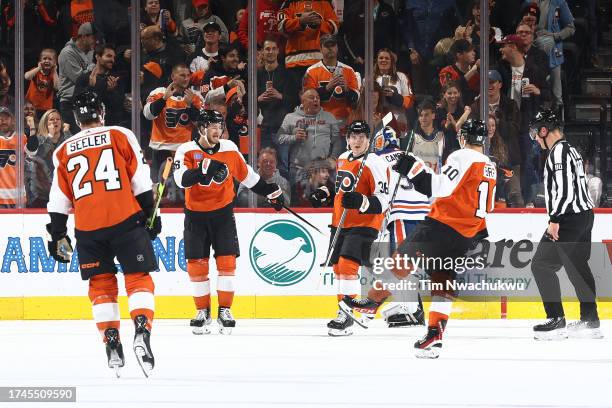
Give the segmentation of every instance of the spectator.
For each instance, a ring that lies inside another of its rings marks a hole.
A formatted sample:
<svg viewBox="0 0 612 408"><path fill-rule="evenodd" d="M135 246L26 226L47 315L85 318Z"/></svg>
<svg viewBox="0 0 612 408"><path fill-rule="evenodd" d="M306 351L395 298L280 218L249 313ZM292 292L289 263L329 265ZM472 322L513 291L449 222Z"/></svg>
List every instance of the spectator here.
<svg viewBox="0 0 612 408"><path fill-rule="evenodd" d="M191 140L193 129L192 121L198 114L203 105L202 98L189 89L190 77L189 68L184 64L178 64L173 67L170 84L165 88L157 88L151 92L144 107L143 112L146 119L153 121L151 138L149 146L153 151L151 174L152 179L157 182L161 166L168 157L172 157L180 145Z"/></svg>
<svg viewBox="0 0 612 408"><path fill-rule="evenodd" d="M263 44L263 51L264 67L258 70L257 82L258 106L262 116L261 129L261 147L267 147L272 145L276 134L286 114L292 111L297 105L297 101L291 99L292 92L289 88L290 85L286 70L278 61L279 49L276 40L272 39L267 39Z"/></svg>
<svg viewBox="0 0 612 408"><path fill-rule="evenodd" d="M377 127L381 122L383 117L389 112L388 107L384 106L383 101L384 97L382 89L378 82L373 82L373 86L370 94L372 103L374 109L372 113L373 119L372 127ZM367 121L367 116L366 112L367 110L365 104L365 97L366 87L361 86L359 102L356 109L353 110L347 122L351 123L356 120ZM397 127L397 123L395 117L389 125L392 127L398 132Z"/></svg>
<svg viewBox="0 0 612 408"><path fill-rule="evenodd" d="M246 12L247 11L243 8L236 10L235 20L232 25L231 27L232 27L229 33L229 43L233 43L239 41L239 38L237 33L239 26L240 22ZM248 49L243 49L244 53Z"/></svg>
<svg viewBox="0 0 612 408"><path fill-rule="evenodd" d="M238 44L231 44L228 46L223 46L219 51L219 56L220 60L212 64L204 76L203 82L204 86L208 85L210 89L206 95L206 102L209 103L215 99L222 100L226 98L226 93L235 86L239 86L241 95L246 93L247 80L248 76L245 70L246 64L240 61L240 53Z"/></svg>
<svg viewBox="0 0 612 408"><path fill-rule="evenodd" d="M481 15L480 0L474 0L471 2L470 13L471 14L468 18L468 22L472 22L474 24L473 29L471 35L472 44L478 52L480 44L481 33L480 32ZM491 26L487 41L491 44L495 44L496 42L501 40L503 36L502 31L499 27ZM489 4L489 18L492 10Z"/></svg>
<svg viewBox="0 0 612 408"><path fill-rule="evenodd" d="M282 38L278 32L278 14L281 6L282 0L257 0L257 42L258 48L263 46L265 38L273 38L279 47L285 44L279 42ZM240 43L243 49L248 49L249 21L248 9L244 13L239 23L237 33Z"/></svg>
<svg viewBox="0 0 612 408"><path fill-rule="evenodd" d="M563 40L573 36L575 31L574 18L570 10L566 0L537 0L536 3L539 7L540 11L540 18L537 25L535 46L546 52L549 56L549 65L551 72L551 78L553 99L553 105L559 109L563 106L562 94L561 71L561 66L564 62L563 47Z"/></svg>
<svg viewBox="0 0 612 408"><path fill-rule="evenodd" d="M6 64L4 60L0 58L0 107L4 107L8 108L12 112L14 109L14 97L10 94L10 90L12 81Z"/></svg>
<svg viewBox="0 0 612 408"><path fill-rule="evenodd" d="M277 165L276 150L270 147L266 147L260 150L257 161L258 169L258 173L263 180L268 183L276 183L281 189L283 193L285 205L290 206L290 186L287 180L280 175ZM248 196L250 190L240 183L237 194L237 202L239 207L248 207ZM266 197L257 195L257 207L271 207Z"/></svg>
<svg viewBox="0 0 612 408"><path fill-rule="evenodd" d="M323 0L298 0L286 3L286 7L280 11L279 32L287 36L287 41L285 49L285 66L289 73L293 89L298 90L302 88L302 80L308 67L318 62L323 57L320 51L320 36L324 34L337 34L339 26L339 21L330 2Z"/></svg>
<svg viewBox="0 0 612 408"><path fill-rule="evenodd" d="M295 207L308 207L312 206L311 195L319 188L325 186L330 193L330 198L324 204L325 207L332 207L335 186L332 177L334 166L330 163L331 159L315 158L308 166L306 176L300 180L294 185L292 193L292 202Z"/></svg>
<svg viewBox="0 0 612 408"><path fill-rule="evenodd" d="M39 208L45 208L48 201L54 168L53 159L53 153L58 146L71 136L68 123L63 123L59 111L55 109L51 109L46 112L42 116L38 126L38 135L40 143L36 154L30 157L27 162L26 183L28 195L28 207Z"/></svg>
<svg viewBox="0 0 612 408"><path fill-rule="evenodd" d="M435 127L435 106L431 100L426 99L417 107L418 115L418 125L414 131L411 148L411 152L423 160L434 172L439 173L442 166L443 156L448 155L444 153L445 145L445 139L444 132L440 129Z"/></svg>
<svg viewBox="0 0 612 408"><path fill-rule="evenodd" d="M60 101L60 111L62 116L70 126L71 132L75 133L79 130L76 124L72 110L72 100L77 79L81 74L93 68L92 58L95 41L92 23L84 23L78 29L76 39L68 41L60 53L58 59L60 84L58 92L58 96Z"/></svg>
<svg viewBox="0 0 612 408"><path fill-rule="evenodd" d="M394 128L400 138L405 137L408 127L408 122L405 111L414 105L414 97L408 77L404 73L397 71L397 55L387 48L382 48L377 54L373 73L375 81L381 86L383 97L382 102L388 111L392 111L398 126Z"/></svg>
<svg viewBox="0 0 612 408"><path fill-rule="evenodd" d="M520 48L524 55L525 60L527 65L533 65L538 67L543 71L546 78L550 78L549 60L548 55L543 51L533 46L534 36L534 32L530 25L523 23L519 23L516 30L516 33L521 40Z"/></svg>
<svg viewBox="0 0 612 408"><path fill-rule="evenodd" d="M25 73L24 77L28 81L30 81L26 95L26 99L32 102L36 111L37 117L41 117L44 112L53 108L53 101L55 93L59 88L59 76L57 70L57 55L54 49L46 48L40 52L38 65Z"/></svg>
<svg viewBox="0 0 612 408"><path fill-rule="evenodd" d="M172 69L176 64L184 63L186 58L184 52L178 47L168 46L164 39L164 35L158 26L148 26L140 32L141 41L144 51L142 58L143 66L149 62L156 62L162 69L163 74L162 76L164 84L168 82L170 78Z"/></svg>
<svg viewBox="0 0 612 408"><path fill-rule="evenodd" d="M228 30L222 19L215 15L213 15L209 6L209 0L192 0L192 2L194 9L192 17L188 18L181 23L179 34L180 41L185 45L185 50L188 55L192 55L195 51L198 44L202 44L203 40L202 35L202 30L207 23L214 22L220 27L221 37L220 41L226 44L229 42L229 35Z"/></svg>
<svg viewBox="0 0 612 408"><path fill-rule="evenodd" d="M496 120L496 129L506 147L507 155L506 163L510 166L514 175L510 182L507 197L508 205L512 207L524 207L524 202L521 190L522 165L525 161L522 157L520 135L520 129L521 117L517 104L508 96L502 92L502 76L497 70L490 70L488 73L489 82L488 91L488 99L489 105L488 114L493 116ZM480 98L477 98L471 108L473 119L480 119Z"/></svg>
<svg viewBox="0 0 612 408"><path fill-rule="evenodd" d="M110 44L99 44L96 48L94 53L96 64L90 72L84 72L78 77L75 87L75 95L79 95L89 90L95 91L105 105L105 114L104 123L109 126L120 125L125 125L125 112L124 105L125 95L122 84L118 76L113 75L113 69L115 62L116 55L114 45Z"/></svg>
<svg viewBox="0 0 612 408"><path fill-rule="evenodd" d="M509 194L509 189L510 185L509 180L512 178L519 179L514 176L510 162L508 149L506 144L497 130L497 122L494 114L489 114L488 117L487 127L490 150L489 151L489 156L496 165L497 169L497 175L495 201L495 208L506 208Z"/></svg>
<svg viewBox="0 0 612 408"><path fill-rule="evenodd" d="M458 83L461 89L463 104L470 105L479 91L479 74L480 60L475 60L475 53L474 48L468 40L461 39L455 41L451 48L450 53L454 63L442 69L439 74L439 81L441 86L444 86L447 81L454 81Z"/></svg>
<svg viewBox="0 0 612 408"><path fill-rule="evenodd" d="M81 26L88 22L93 29L93 24L95 20L94 15L94 0L73 0L65 2L65 4L59 9L58 20L59 25L63 28L65 37L64 38L74 39L80 35L79 31Z"/></svg>
<svg viewBox="0 0 612 408"><path fill-rule="evenodd" d="M24 204L26 199L25 186L17 186L17 152L21 150L18 146L19 138L15 131L15 119L11 111L5 107L0 107L0 208L13 208L16 206L20 196L22 197ZM29 157L36 153L39 143L38 138L34 136L28 138L24 136L22 139L24 152Z"/></svg>
<svg viewBox="0 0 612 408"><path fill-rule="evenodd" d="M36 136L37 132L38 121L36 117L36 111L32 102L26 99L24 102L23 110L24 118L24 132L27 137Z"/></svg>
<svg viewBox="0 0 612 408"><path fill-rule="evenodd" d="M332 157L337 158L345 148L345 141L341 140L339 132L339 123L332 115L321 108L320 99L316 90L308 89L303 92L301 98L302 105L293 112L286 115L278 132L278 146L289 146L288 156L279 151L279 159L281 163L289 163L290 183L293 184L307 176L307 168L313 158L318 157L328 158Z"/></svg>
<svg viewBox="0 0 612 408"><path fill-rule="evenodd" d="M249 146L248 115L246 105L245 95L239 89L239 87L233 87L225 95L225 104L227 113L224 115L229 139L235 143L247 161L248 160Z"/></svg>
<svg viewBox="0 0 612 408"><path fill-rule="evenodd" d="M453 81L449 81L443 87L441 100L435 114L435 127L443 130L445 137L445 142L449 149L456 150L460 148L457 138L457 134L460 127L457 125L464 113L464 105L461 96L461 91L459 85Z"/></svg>
<svg viewBox="0 0 612 408"><path fill-rule="evenodd" d="M531 28L534 33L534 39L535 37L535 31L536 31L540 16L540 12L537 3L533 2L523 6L521 12L521 19L518 24L526 24Z"/></svg>
<svg viewBox="0 0 612 408"><path fill-rule="evenodd" d="M338 48L336 36L325 34L320 36L320 48L323 59L309 67L305 74L303 84L303 89L316 89L319 94L322 108L327 112L331 113L334 117L345 124L352 110L357 104L359 96L359 85L357 77L352 68L338 61L337 57L338 53Z"/></svg>
<svg viewBox="0 0 612 408"><path fill-rule="evenodd" d="M193 59L190 65L190 69L192 73L199 71L202 78L209 69L211 63L217 62L219 49L220 45L221 31L219 24L213 21L209 21L202 29L204 36L204 47L196 51L196 55Z"/></svg>
<svg viewBox="0 0 612 408"><path fill-rule="evenodd" d="M176 23L173 19L169 10L165 9L161 12L159 0L145 0L145 4L141 14L141 19L140 28L141 30L148 26L156 25L160 27L162 33L166 34L168 33L174 35L177 33L177 27Z"/></svg>

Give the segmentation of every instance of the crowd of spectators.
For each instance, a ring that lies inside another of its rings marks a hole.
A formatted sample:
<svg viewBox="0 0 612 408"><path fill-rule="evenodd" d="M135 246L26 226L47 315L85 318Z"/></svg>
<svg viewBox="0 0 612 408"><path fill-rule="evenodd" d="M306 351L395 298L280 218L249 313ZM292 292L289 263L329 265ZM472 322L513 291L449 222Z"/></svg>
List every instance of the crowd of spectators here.
<svg viewBox="0 0 612 408"><path fill-rule="evenodd" d="M106 106L105 124L130 127L132 108L141 110L140 139L156 182L161 164L194 135L191 121L201 108L218 109L226 118L225 137L235 142L247 158L250 143L256 143L257 166L264 179L279 184L291 206L309 206L308 195L322 184L333 189L336 159L346 148L345 129L352 120L366 118L365 82L364 0L257 0L257 27L250 31L246 0L142 0L140 10L131 10L126 0L29 0L25 2L26 47L24 51L25 73L12 73L14 13L11 1L2 9L0 39L0 141L3 151L18 151L14 127L14 81L23 80L25 88L24 142L27 206L45 207L53 169L51 155L56 146L79 130L71 111L73 96L94 88ZM405 147L410 139L413 149L437 171L451 152L459 148L456 131L468 117L480 118L480 89L488 89L488 108L489 150L503 172L497 192L498 206L534 206L542 174L540 153L529 136L528 122L542 105L562 109L561 67L564 61L562 42L574 34L573 17L566 0L489 0L489 67L480 65L480 0L454 0L374 0L374 61L371 93L374 127L386 113L393 112L392 125ZM247 102L249 70L257 70L257 129L248 129ZM140 50L131 50L129 26L135 12L140 14ZM1 173L0 206L14 207L5 190L18 188ZM257 67L247 67L249 32L256 34ZM135 51L140 52L140 77L131 78L130 63ZM172 185L166 205L181 205L182 194ZM237 205L248 205L248 190L238 190ZM131 95L131 81L140 81L140 95ZM0 173L12 163L0 152ZM488 70L489 84L479 84L481 69Z"/></svg>

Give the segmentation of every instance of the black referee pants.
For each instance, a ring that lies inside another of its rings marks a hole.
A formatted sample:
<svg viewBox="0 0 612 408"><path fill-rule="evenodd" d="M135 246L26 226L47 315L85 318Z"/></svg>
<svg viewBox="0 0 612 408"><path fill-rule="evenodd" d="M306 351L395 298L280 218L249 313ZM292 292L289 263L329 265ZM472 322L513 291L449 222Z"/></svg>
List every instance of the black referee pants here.
<svg viewBox="0 0 612 408"><path fill-rule="evenodd" d="M532 272L542 298L547 318L564 317L564 312L561 300L561 293L559 280L556 274L563 266L575 290L580 303L580 310L581 320L598 320L595 281L588 262L591 254L591 234L594 217L593 212L591 210L581 213L564 215L560 224L558 241L552 241L549 236L545 233L538 246L531 265Z"/></svg>

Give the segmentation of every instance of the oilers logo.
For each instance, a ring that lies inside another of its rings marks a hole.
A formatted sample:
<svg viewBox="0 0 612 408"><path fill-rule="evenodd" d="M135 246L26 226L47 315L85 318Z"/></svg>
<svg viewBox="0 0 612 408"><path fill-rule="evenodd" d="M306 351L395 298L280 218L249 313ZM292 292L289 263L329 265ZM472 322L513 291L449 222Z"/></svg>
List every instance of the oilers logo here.
<svg viewBox="0 0 612 408"><path fill-rule="evenodd" d="M339 170L336 175L335 190L337 194L341 190L344 192L348 192L352 191L355 183L355 175L348 171L344 170Z"/></svg>

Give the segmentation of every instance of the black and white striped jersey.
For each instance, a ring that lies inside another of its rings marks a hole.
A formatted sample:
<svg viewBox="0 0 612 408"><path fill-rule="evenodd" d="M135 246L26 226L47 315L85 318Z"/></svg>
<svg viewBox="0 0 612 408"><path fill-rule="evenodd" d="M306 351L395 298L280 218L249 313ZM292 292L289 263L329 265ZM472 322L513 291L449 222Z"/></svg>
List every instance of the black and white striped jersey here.
<svg viewBox="0 0 612 408"><path fill-rule="evenodd" d="M561 215L579 213L592 209L594 205L587 188L587 182L584 169L583 160L579 152L563 138L553 145L547 158L544 170L545 197L547 209L551 222L559 223Z"/></svg>

